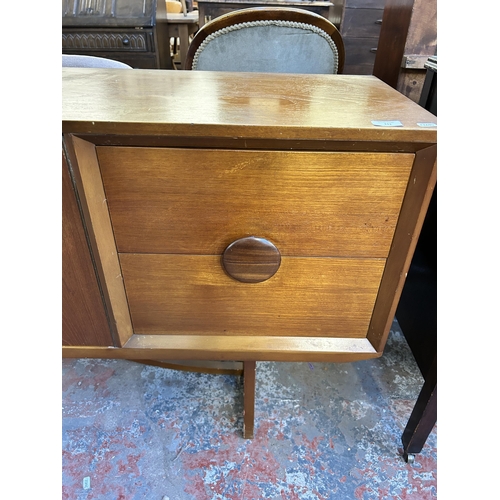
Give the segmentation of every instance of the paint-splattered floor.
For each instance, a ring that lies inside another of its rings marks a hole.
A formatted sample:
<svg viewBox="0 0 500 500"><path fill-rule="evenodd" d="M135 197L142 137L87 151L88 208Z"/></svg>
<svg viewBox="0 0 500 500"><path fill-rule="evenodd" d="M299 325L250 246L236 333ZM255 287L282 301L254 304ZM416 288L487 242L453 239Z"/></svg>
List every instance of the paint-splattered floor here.
<svg viewBox="0 0 500 500"><path fill-rule="evenodd" d="M401 457L401 435L421 387L423 380L406 342L395 320L383 358L346 364L257 362L257 377L254 440L242 439L242 381L239 377L177 371L120 360L63 359L63 499L162 500L210 500L423 499L437 498L436 427L412 466Z"/></svg>

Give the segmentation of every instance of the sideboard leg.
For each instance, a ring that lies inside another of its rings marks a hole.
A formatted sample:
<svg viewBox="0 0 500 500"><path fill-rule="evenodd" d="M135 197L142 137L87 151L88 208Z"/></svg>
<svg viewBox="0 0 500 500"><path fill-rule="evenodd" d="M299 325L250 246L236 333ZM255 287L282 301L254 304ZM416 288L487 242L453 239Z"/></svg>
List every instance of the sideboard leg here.
<svg viewBox="0 0 500 500"><path fill-rule="evenodd" d="M244 401L244 413L243 436L246 439L253 439L254 435L254 419L256 375L256 361L244 361L243 365Z"/></svg>
<svg viewBox="0 0 500 500"><path fill-rule="evenodd" d="M403 457L409 463L413 463L415 454L420 453L427 438L435 425L437 418L437 380L436 361L435 359L429 372L402 436L403 450Z"/></svg>

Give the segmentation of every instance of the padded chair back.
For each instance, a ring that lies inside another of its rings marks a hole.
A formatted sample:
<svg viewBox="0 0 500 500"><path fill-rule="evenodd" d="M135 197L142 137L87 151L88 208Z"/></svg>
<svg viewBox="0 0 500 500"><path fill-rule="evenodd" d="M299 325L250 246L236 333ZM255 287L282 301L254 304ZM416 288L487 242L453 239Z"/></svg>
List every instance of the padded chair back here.
<svg viewBox="0 0 500 500"><path fill-rule="evenodd" d="M324 17L302 9L274 7L259 7L234 11L214 19L202 27L195 36L189 47L184 68L195 70L288 73L336 74L342 72L344 61L344 46L341 35L335 26Z"/></svg>
<svg viewBox="0 0 500 500"><path fill-rule="evenodd" d="M72 55L62 54L62 66L65 67L96 68L108 68L129 69L133 69L132 67L122 62L105 58L83 55Z"/></svg>

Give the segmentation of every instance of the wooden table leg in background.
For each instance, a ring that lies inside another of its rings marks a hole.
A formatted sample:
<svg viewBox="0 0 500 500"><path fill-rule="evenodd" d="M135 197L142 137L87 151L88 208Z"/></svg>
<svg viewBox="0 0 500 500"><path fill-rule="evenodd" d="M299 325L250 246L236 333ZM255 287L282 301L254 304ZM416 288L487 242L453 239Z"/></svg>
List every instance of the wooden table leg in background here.
<svg viewBox="0 0 500 500"><path fill-rule="evenodd" d="M243 361L244 395L244 414L243 437L246 439L253 439L254 435L254 419L256 375L256 361Z"/></svg>
<svg viewBox="0 0 500 500"><path fill-rule="evenodd" d="M198 30L198 20L199 18L198 11L194 11L185 13L173 13L163 14L158 11L156 19L158 25L166 24L168 27L168 44L171 37L180 39L180 69L184 69L184 64L190 42L190 36L195 34Z"/></svg>
<svg viewBox="0 0 500 500"><path fill-rule="evenodd" d="M436 358L433 363L426 378L423 386L413 410L402 436L403 448L403 458L409 463L413 463L415 454L420 453L437 420L437 379Z"/></svg>
<svg viewBox="0 0 500 500"><path fill-rule="evenodd" d="M180 67L183 71L185 68L184 64L187 53L189 46L189 28L187 24L181 24L177 27L179 28L180 48L180 53L181 63Z"/></svg>

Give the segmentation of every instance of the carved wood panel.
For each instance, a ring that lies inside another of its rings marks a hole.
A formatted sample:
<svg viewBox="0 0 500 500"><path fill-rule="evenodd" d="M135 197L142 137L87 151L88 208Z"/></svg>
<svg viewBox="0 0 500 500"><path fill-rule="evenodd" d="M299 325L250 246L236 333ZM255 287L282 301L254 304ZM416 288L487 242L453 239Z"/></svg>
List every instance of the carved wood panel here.
<svg viewBox="0 0 500 500"><path fill-rule="evenodd" d="M63 32L62 37L62 45L63 49L109 50L144 51L148 51L148 46L147 33L130 33L119 31L121 32Z"/></svg>

